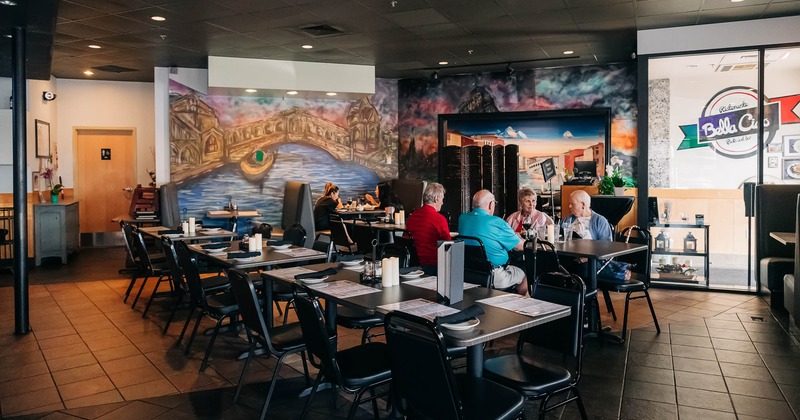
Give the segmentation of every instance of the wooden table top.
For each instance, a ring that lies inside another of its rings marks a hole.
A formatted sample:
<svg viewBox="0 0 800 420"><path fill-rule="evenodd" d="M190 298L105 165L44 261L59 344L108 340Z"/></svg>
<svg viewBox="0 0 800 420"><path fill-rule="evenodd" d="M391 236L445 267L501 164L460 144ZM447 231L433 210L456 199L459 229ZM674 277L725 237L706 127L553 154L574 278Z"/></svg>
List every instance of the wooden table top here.
<svg viewBox="0 0 800 420"><path fill-rule="evenodd" d="M236 233L222 229L214 229L211 231L206 231L202 229L197 229L194 233L182 234L166 234L174 241L193 241L230 238L234 237ZM165 230L171 230L170 228L162 226L155 226L153 227L143 227L138 230L144 234L156 238L163 236L158 232Z"/></svg>
<svg viewBox="0 0 800 420"><path fill-rule="evenodd" d="M771 237L784 245L795 245L795 236L796 236L795 232L770 232L770 237Z"/></svg>
<svg viewBox="0 0 800 420"><path fill-rule="evenodd" d="M227 259L228 252L244 252L239 250L239 243L242 241L233 241L229 250L219 253L212 253L204 249L199 244L189 245L191 250L206 257L223 266L246 270L249 269L259 269L278 264L322 260L326 258L326 253L307 248L292 246L286 250L280 250L270 246L263 246L260 256L244 259Z"/></svg>

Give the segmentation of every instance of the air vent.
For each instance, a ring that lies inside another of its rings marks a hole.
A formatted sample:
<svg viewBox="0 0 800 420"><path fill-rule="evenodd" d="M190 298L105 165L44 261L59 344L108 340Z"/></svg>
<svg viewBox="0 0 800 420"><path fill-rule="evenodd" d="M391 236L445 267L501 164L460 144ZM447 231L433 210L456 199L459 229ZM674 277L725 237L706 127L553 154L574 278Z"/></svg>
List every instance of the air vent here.
<svg viewBox="0 0 800 420"><path fill-rule="evenodd" d="M93 67L94 70L105 72L117 73L134 72L138 70L134 69L113 65L107 65L103 66Z"/></svg>
<svg viewBox="0 0 800 420"><path fill-rule="evenodd" d="M718 65L715 69L716 72L727 72L732 71L751 70L755 69L759 66L755 63L749 63L745 64L737 64L733 65L729 64L722 65ZM765 67L770 64L769 63L765 63Z"/></svg>
<svg viewBox="0 0 800 420"><path fill-rule="evenodd" d="M322 25L318 25L303 27L300 28L300 30L311 35L315 37L322 37L342 34L343 31L329 25L323 24Z"/></svg>

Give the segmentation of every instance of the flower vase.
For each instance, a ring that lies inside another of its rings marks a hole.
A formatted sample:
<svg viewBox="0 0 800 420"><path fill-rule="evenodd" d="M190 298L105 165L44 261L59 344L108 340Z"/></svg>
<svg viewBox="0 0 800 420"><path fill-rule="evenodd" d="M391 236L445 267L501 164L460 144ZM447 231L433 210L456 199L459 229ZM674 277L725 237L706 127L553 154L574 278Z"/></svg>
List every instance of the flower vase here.
<svg viewBox="0 0 800 420"><path fill-rule="evenodd" d="M58 194L51 194L51 201L53 204L57 204L59 199L59 198Z"/></svg>
<svg viewBox="0 0 800 420"><path fill-rule="evenodd" d="M624 196L625 188L623 187L614 187L614 196Z"/></svg>

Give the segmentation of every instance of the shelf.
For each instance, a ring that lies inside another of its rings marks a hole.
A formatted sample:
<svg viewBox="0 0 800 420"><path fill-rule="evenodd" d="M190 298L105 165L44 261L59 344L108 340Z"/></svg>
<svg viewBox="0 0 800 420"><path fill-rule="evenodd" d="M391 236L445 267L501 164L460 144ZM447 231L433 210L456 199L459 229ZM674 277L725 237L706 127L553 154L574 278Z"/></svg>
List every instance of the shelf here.
<svg viewBox="0 0 800 420"><path fill-rule="evenodd" d="M696 224L676 223L661 223L657 224L650 224L651 227L672 228L693 228L698 229L707 227L708 225L704 224L700 225Z"/></svg>
<svg viewBox="0 0 800 420"><path fill-rule="evenodd" d="M706 257L708 254L705 252L693 252L677 251L669 249L665 251L657 251L653 250L651 255L666 255L695 256Z"/></svg>

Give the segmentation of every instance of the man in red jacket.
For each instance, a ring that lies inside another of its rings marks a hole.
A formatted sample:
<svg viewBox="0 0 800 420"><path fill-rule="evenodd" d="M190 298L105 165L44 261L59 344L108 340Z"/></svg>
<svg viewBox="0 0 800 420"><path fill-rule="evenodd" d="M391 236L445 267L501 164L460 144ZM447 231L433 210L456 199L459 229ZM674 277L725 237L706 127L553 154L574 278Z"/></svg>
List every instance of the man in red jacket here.
<svg viewBox="0 0 800 420"><path fill-rule="evenodd" d="M437 269L437 241L451 240L448 224L444 216L439 213L442 206L445 190L440 183L429 183L423 194L423 206L412 213L406 223L406 230L412 234L420 265L427 274L435 274Z"/></svg>

